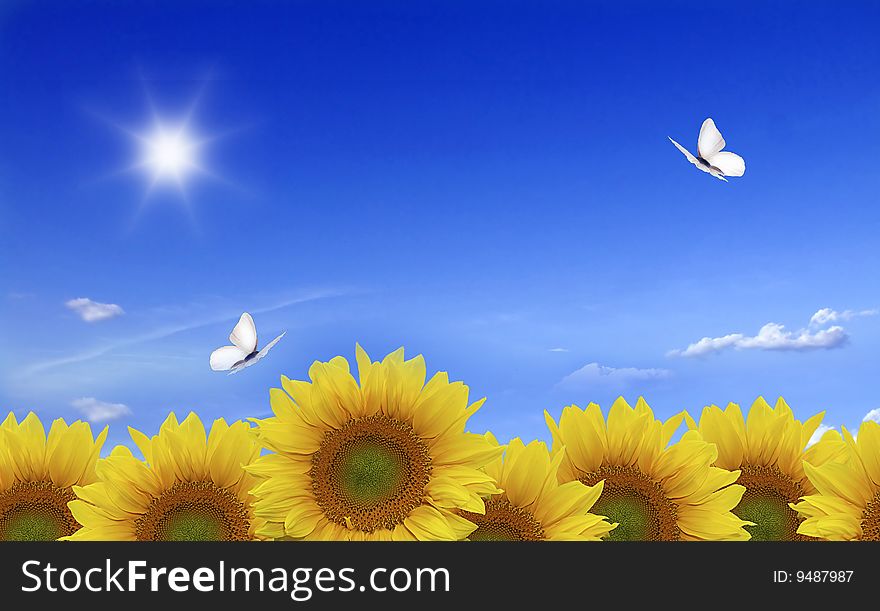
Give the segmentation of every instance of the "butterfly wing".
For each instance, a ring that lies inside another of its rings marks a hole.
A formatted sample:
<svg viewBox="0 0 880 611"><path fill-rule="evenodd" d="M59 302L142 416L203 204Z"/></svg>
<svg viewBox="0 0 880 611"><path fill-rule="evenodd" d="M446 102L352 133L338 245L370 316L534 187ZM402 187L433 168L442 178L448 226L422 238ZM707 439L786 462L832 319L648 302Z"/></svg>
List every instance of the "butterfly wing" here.
<svg viewBox="0 0 880 611"><path fill-rule="evenodd" d="M248 355L255 351L257 346L257 336L255 326L253 319L249 313L245 312L241 316L238 322L235 326L229 337L230 342L242 350Z"/></svg>
<svg viewBox="0 0 880 611"><path fill-rule="evenodd" d="M707 159L710 164L719 170L725 175L738 177L743 175L745 171L745 163L743 157L731 152L720 152Z"/></svg>
<svg viewBox="0 0 880 611"><path fill-rule="evenodd" d="M694 156L685 148L676 141L670 137L668 137L669 139L680 152L684 154L687 159L692 163L699 166L699 163L695 156Z"/></svg>
<svg viewBox="0 0 880 611"><path fill-rule="evenodd" d="M255 355L250 359L231 369L229 375L236 373L254 364L266 356L273 346L274 347L286 333L285 331L270 342Z"/></svg>
<svg viewBox="0 0 880 611"><path fill-rule="evenodd" d="M724 147L726 143L711 117L707 119L703 122L698 139L698 155L706 160L718 154Z"/></svg>
<svg viewBox="0 0 880 611"><path fill-rule="evenodd" d="M690 162L698 168L704 171L709 171L697 159L696 157L692 155L689 151L677 142L670 137L669 139L675 146L679 151L683 153L689 162Z"/></svg>
<svg viewBox="0 0 880 611"><path fill-rule="evenodd" d="M236 346L224 346L212 352L210 356L210 366L213 371L224 371L232 369L236 363L246 358L249 353L245 353L243 350Z"/></svg>

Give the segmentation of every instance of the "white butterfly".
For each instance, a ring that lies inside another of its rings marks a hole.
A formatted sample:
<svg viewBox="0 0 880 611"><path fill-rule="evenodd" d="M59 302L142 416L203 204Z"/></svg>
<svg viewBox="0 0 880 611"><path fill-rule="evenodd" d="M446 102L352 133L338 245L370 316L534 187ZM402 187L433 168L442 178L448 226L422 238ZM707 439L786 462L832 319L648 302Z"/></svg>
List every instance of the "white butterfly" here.
<svg viewBox="0 0 880 611"><path fill-rule="evenodd" d="M257 337L255 325L253 319L249 313L244 312L228 338L233 345L221 347L211 353L210 360L210 368L215 371L229 371L229 375L236 373L262 359L277 342L285 335L286 331L267 344L262 350L257 351Z"/></svg>
<svg viewBox="0 0 880 611"><path fill-rule="evenodd" d="M729 152L721 152L726 143L711 117L707 118L702 124L698 140L698 156L696 157L670 137L670 141L685 155L687 159L699 169L727 182L725 176L742 176L745 171L745 162L739 155Z"/></svg>

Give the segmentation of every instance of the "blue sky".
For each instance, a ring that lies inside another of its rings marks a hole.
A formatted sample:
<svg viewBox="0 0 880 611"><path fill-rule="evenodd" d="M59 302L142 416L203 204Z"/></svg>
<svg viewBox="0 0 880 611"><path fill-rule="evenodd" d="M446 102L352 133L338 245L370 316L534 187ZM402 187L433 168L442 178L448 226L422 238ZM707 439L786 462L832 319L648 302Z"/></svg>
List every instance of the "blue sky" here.
<svg viewBox="0 0 880 611"><path fill-rule="evenodd" d="M46 419L111 411L111 441L126 442L126 424L153 432L169 410L196 410L206 419L265 415L269 391L282 374L303 379L312 360L352 355L358 341L376 358L401 345L489 399L471 429L546 439L542 411L558 414L565 404L645 396L659 415L782 394L802 418L825 408L829 425L854 425L880 404L875 391L880 329L878 162L880 158L880 44L875 31L880 9L873 3L740 3L430 2L255 2L244 4L208 2L10 2L0 10L0 311L0 405L21 415L31 408ZM141 132L150 124L150 99L164 122L177 122L191 109L190 130L208 140L198 151L199 164L212 173L190 176L182 192L128 168L137 158L137 142L121 128ZM244 309L253 313L263 339L288 331L266 360L234 377L209 371L208 360ZM666 139L669 135L694 150L699 124L710 115L748 167L745 176L725 184L691 167ZM66 303L80 298L121 308L90 323ZM703 337L719 339L680 354Z"/></svg>

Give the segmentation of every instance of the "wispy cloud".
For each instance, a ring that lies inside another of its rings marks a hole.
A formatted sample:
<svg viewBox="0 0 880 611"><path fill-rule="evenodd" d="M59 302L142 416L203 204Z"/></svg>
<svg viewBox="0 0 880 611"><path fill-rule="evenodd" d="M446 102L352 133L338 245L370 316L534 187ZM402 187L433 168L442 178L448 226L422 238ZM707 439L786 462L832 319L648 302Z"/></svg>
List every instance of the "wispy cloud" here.
<svg viewBox="0 0 880 611"><path fill-rule="evenodd" d="M26 300L34 297L35 293L16 291L12 291L7 293L7 299L14 301Z"/></svg>
<svg viewBox="0 0 880 611"><path fill-rule="evenodd" d="M125 404L119 403L111 403L99 400L93 397L83 397L72 401L71 405L83 414L88 421L95 423L105 422L118 419L126 415L130 415L131 411Z"/></svg>
<svg viewBox="0 0 880 611"><path fill-rule="evenodd" d="M859 317L873 316L879 314L880 310L876 309L852 310L836 311L827 307L819 310L810 318L810 326L824 326L829 323L841 321L847 321Z"/></svg>
<svg viewBox="0 0 880 611"><path fill-rule="evenodd" d="M81 319L87 322L96 322L116 317L124 314L124 310L117 304L103 303L97 302L85 297L71 299L65 303L66 307L79 315Z"/></svg>
<svg viewBox="0 0 880 611"><path fill-rule="evenodd" d="M720 352L729 349L753 349L775 351L804 351L839 348L849 340L849 335L842 326L836 325L823 329L816 329L834 320L842 320L843 314L825 308L815 313L812 317L808 328L792 331L787 330L784 325L772 322L765 324L754 337L737 332L718 337L704 337L682 349L670 350L666 356L697 357ZM866 315L857 312L847 316Z"/></svg>
<svg viewBox="0 0 880 611"><path fill-rule="evenodd" d="M548 349L549 352L560 353L565 353L569 352L569 349L561 347L556 347Z"/></svg>
<svg viewBox="0 0 880 611"><path fill-rule="evenodd" d="M624 386L636 382L654 381L669 378L673 373L667 369L653 368L642 369L630 367L618 368L602 365L596 362L592 362L569 374L557 383L556 387L570 389L586 388L600 385L611 386Z"/></svg>
<svg viewBox="0 0 880 611"><path fill-rule="evenodd" d="M98 347L65 357L34 363L22 370L21 375L29 376L69 365L90 361L120 349L167 338L177 334L230 321L238 320L241 311L229 311L220 315L206 319L196 320L174 325L164 326L149 332L126 338ZM326 298L344 295L348 291L338 290L319 290L294 298L285 299L249 311L253 314L263 314L299 304Z"/></svg>
<svg viewBox="0 0 880 611"><path fill-rule="evenodd" d="M746 336L737 333L714 338L708 337L704 337L698 341L691 344L686 349L675 349L668 352L666 356L682 356L686 357L699 356L715 352L719 352L731 347L736 347L739 342L743 340Z"/></svg>

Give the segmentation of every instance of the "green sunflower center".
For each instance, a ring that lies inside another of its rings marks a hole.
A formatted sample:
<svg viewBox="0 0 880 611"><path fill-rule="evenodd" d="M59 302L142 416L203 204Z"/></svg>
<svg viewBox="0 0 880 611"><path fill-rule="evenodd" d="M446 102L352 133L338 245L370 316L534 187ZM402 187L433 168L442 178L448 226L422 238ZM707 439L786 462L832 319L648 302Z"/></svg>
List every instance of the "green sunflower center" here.
<svg viewBox="0 0 880 611"><path fill-rule="evenodd" d="M485 514L478 514L462 511L461 515L477 525L477 529L469 536L469 541L532 541L543 540L545 536L540 524L529 511L512 505L505 499L498 497L485 501Z"/></svg>
<svg viewBox="0 0 880 611"><path fill-rule="evenodd" d="M218 487L211 482L178 482L158 497L152 500L146 512L135 521L136 539L143 541L220 541L249 540L250 520L247 508L231 490Z"/></svg>
<svg viewBox="0 0 880 611"><path fill-rule="evenodd" d="M388 444L383 444L379 438L364 438L353 443L348 452L340 458L338 467L340 475L340 491L348 502L365 507L374 507L393 496L394 492L399 489L406 475L403 455L394 451Z"/></svg>
<svg viewBox="0 0 880 611"><path fill-rule="evenodd" d="M80 526L76 521L67 506L68 501L75 500L76 496L70 488L57 488L50 482L19 482L0 494L0 541L47 541L70 535L77 531Z"/></svg>
<svg viewBox="0 0 880 611"><path fill-rule="evenodd" d="M608 540L651 541L672 541L680 539L681 533L678 527L676 505L667 497L659 484L635 468L620 466L603 466L596 472L585 474L579 480L591 487L604 480L603 493L590 511L593 514L606 516L610 522L619 524L604 537Z"/></svg>
<svg viewBox="0 0 880 611"><path fill-rule="evenodd" d="M409 424L383 415L376 415L350 421L341 428L326 432L319 449L312 457L311 475L316 502L329 520L366 533L381 529L392 529L403 521L414 509L422 504L431 469L431 461L426 444L415 433Z"/></svg>
<svg viewBox="0 0 880 611"><path fill-rule="evenodd" d="M745 487L746 491L737 507L733 509L733 513L743 520L754 522L756 526L745 526L751 535L751 540L761 541L807 540L808 538L798 534L797 530L800 520L797 513L789 507L789 503L796 503L805 493L800 484L781 472L777 467L751 466L741 466L741 474L737 482Z"/></svg>

